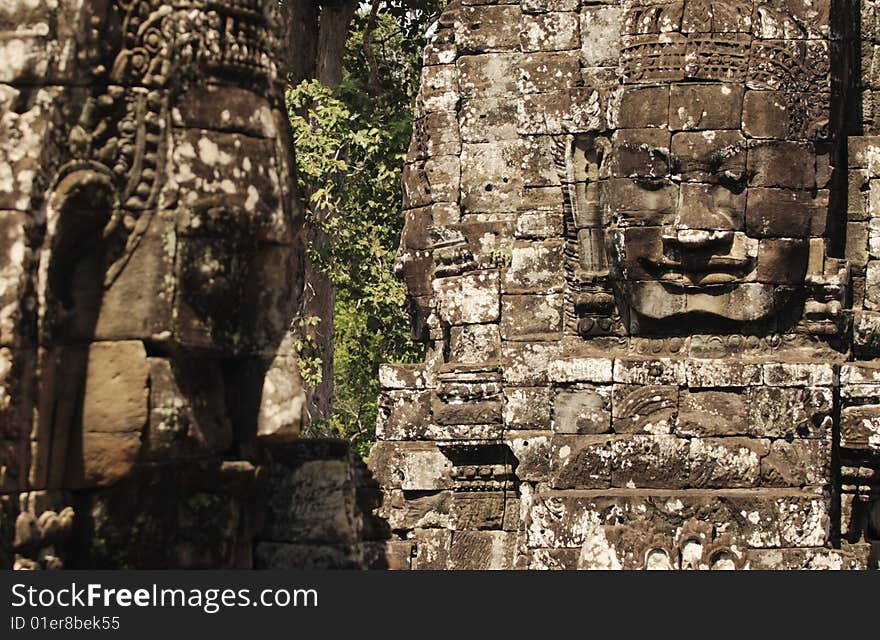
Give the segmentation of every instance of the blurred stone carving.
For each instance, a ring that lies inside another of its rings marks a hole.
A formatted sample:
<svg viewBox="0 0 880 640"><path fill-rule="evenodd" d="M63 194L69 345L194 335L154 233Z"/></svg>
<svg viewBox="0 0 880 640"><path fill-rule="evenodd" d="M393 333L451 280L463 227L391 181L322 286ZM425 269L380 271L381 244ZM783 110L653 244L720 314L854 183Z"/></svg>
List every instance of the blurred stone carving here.
<svg viewBox="0 0 880 640"><path fill-rule="evenodd" d="M163 2L152 0L8 2L0 10L0 104L0 223L3 235L0 269L0 479L4 517L16 522L16 540L3 540L4 549L42 567L60 566L64 545L56 520L78 535L71 563L83 566L250 566L259 512L259 436L268 433L275 444L297 438L304 419L304 398L291 331L302 288L301 209L295 194L284 95L283 34L276 3L259 0ZM42 510L22 507L18 496L43 492L73 501ZM175 479L175 490L157 501L158 472ZM124 532L138 539L112 545ZM149 558L133 547L153 549Z"/></svg>

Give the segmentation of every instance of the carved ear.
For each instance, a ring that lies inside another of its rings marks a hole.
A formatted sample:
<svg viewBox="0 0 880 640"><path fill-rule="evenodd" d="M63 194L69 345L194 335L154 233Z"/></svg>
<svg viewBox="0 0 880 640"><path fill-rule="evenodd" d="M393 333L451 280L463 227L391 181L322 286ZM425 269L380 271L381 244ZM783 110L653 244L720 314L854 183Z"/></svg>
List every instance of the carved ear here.
<svg viewBox="0 0 880 640"><path fill-rule="evenodd" d="M559 173L563 191L565 229L570 249L575 249L574 254L576 261L575 270L592 279L602 278L608 275L604 236L605 222L599 196L599 184L604 162L610 143L606 136L598 134L581 134L557 139L554 149L554 157Z"/></svg>
<svg viewBox="0 0 880 640"><path fill-rule="evenodd" d="M557 137L552 151L560 178L564 207L564 230L566 241L565 268L569 294L566 306L566 323L570 329L583 337L621 335L623 331L611 284L605 246L605 231L606 221L601 207L599 193L600 181L604 176L604 163L611 145L607 134L590 133Z"/></svg>

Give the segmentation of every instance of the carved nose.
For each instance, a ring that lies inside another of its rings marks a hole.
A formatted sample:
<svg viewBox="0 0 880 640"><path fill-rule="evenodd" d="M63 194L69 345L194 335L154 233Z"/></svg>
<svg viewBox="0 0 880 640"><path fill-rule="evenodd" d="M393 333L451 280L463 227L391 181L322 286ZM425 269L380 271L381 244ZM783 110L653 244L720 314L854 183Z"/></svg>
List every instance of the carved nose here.
<svg viewBox="0 0 880 640"><path fill-rule="evenodd" d="M693 250L708 249L720 245L725 245L729 246L732 242L734 237L734 232L729 230L704 230L680 229L673 232L663 234L663 242L669 245L673 245L688 250Z"/></svg>

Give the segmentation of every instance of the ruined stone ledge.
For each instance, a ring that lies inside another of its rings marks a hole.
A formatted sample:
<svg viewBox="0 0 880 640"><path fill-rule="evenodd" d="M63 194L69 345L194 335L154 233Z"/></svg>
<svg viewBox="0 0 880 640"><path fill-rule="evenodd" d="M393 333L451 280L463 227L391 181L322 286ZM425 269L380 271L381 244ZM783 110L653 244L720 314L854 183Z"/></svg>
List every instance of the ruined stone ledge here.
<svg viewBox="0 0 880 640"><path fill-rule="evenodd" d="M777 362L772 357L757 359L731 361L685 357L677 358L655 358L631 356L617 358L581 356L549 361L548 367L550 382L561 383L583 382L606 383L611 382L644 385L675 385L693 388L766 386L775 387L809 387L832 386L837 379L837 365L822 363L798 362ZM848 376L853 377L863 370L850 368ZM875 379L880 380L880 372Z"/></svg>
<svg viewBox="0 0 880 640"><path fill-rule="evenodd" d="M379 370L379 382L382 389L425 389L427 386L426 369L426 365L422 364L408 365L382 364Z"/></svg>
<svg viewBox="0 0 880 640"><path fill-rule="evenodd" d="M646 498L652 497L665 498L691 497L696 498L759 498L764 499L787 498L806 498L813 499L827 494L827 490L823 486L801 489L785 488L681 489L649 488L621 488L574 490L565 490L541 489L537 496L553 498L560 497L589 499L623 497Z"/></svg>
<svg viewBox="0 0 880 640"><path fill-rule="evenodd" d="M863 555L841 550L818 547L811 548L790 548L766 550L746 550L743 570L863 570L868 567ZM529 556L529 570L586 570L581 560L581 549L531 549ZM670 568L681 569L680 564ZM702 568L688 566L689 569Z"/></svg>
<svg viewBox="0 0 880 640"><path fill-rule="evenodd" d="M741 557L742 550L752 548L816 547L826 545L830 520L830 495L818 488L810 490L740 489L682 491L668 490L537 491L533 494L528 490L524 495L524 507L528 513L528 546L539 548L576 548L588 542L606 547L613 538L632 555L644 557L645 548L658 547L666 549L670 554L690 536L686 529L695 529L705 541L721 545Z"/></svg>

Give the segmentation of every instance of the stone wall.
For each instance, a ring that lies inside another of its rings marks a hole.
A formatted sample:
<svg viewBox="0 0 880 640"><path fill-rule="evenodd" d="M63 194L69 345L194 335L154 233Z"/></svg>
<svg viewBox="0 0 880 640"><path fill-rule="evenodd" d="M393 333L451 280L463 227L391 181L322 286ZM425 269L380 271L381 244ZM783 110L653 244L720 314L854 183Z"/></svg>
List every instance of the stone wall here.
<svg viewBox="0 0 880 640"><path fill-rule="evenodd" d="M350 450L346 442L339 440L302 439L275 448L266 472L267 481L264 493L268 495L263 526L257 537L254 565L258 568L291 569L376 569L397 568L401 551L398 545L385 542L389 536L387 524L373 513L382 501L381 490L360 458Z"/></svg>
<svg viewBox="0 0 880 640"><path fill-rule="evenodd" d="M756 1L466 1L451 3L426 51L415 128L404 177L406 223L397 263L408 289L414 336L429 347L424 365L382 367L378 440L369 462L386 495L381 510L400 545L411 545L413 569L530 568L853 568L876 566L880 533L880 398L873 235L875 156L879 150L873 113L876 9L872 2L778 0Z"/></svg>

